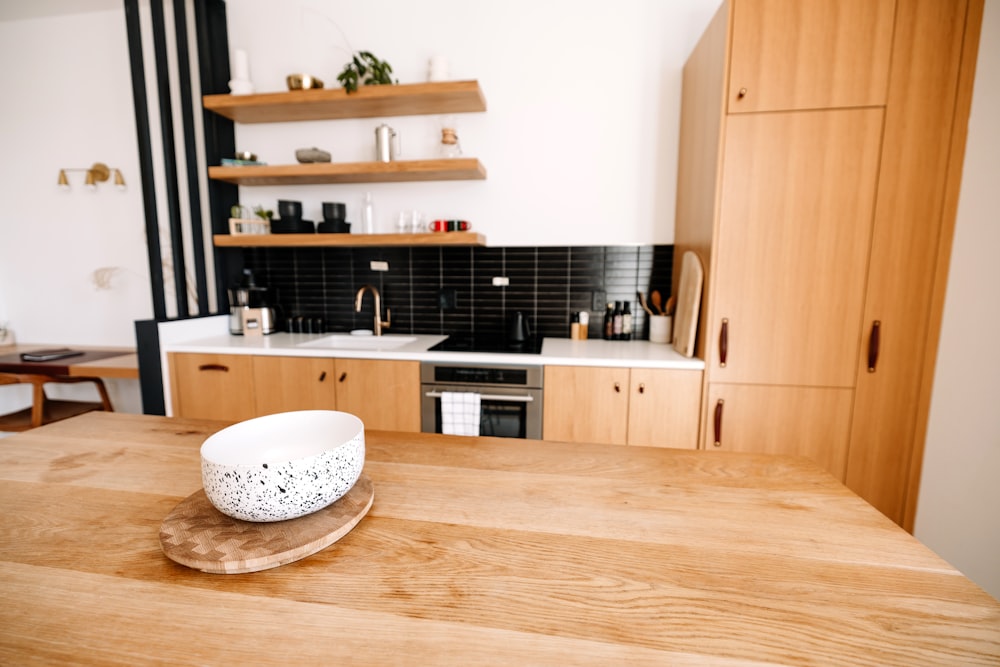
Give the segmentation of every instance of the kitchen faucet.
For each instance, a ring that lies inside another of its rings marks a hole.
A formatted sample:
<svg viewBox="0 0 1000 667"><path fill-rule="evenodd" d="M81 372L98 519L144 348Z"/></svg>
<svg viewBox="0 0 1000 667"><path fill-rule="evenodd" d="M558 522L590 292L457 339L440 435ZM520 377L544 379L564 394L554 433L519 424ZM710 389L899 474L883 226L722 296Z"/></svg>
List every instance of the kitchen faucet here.
<svg viewBox="0 0 1000 667"><path fill-rule="evenodd" d="M364 293L367 289L372 292L374 299L374 335L378 336L382 336L382 328L391 328L391 312L389 308L386 308L387 321L381 321L381 299L380 294L376 287L367 283L361 287L356 294L355 305L356 312L360 312L362 307L362 301Z"/></svg>

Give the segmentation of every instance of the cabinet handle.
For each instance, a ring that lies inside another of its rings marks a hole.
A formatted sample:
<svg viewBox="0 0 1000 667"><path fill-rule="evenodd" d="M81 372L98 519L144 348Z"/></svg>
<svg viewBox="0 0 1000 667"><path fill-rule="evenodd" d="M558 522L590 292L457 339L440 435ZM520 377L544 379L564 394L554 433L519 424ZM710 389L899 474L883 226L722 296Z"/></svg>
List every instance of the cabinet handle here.
<svg viewBox="0 0 1000 667"><path fill-rule="evenodd" d="M645 388L644 383L640 383L638 387L638 391L640 394L644 394L644 392Z"/></svg>
<svg viewBox="0 0 1000 667"><path fill-rule="evenodd" d="M721 434L724 399L719 399L714 411L714 447L721 447Z"/></svg>
<svg viewBox="0 0 1000 667"><path fill-rule="evenodd" d="M338 379L338 382L343 382L346 380L347 374L346 372L342 372Z"/></svg>
<svg viewBox="0 0 1000 667"><path fill-rule="evenodd" d="M746 96L748 92L746 88L744 87L743 87L739 89L738 94L738 99L742 99Z"/></svg>
<svg viewBox="0 0 1000 667"><path fill-rule="evenodd" d="M224 365L218 364L203 364L198 367L198 371L215 371L228 372L230 367Z"/></svg>
<svg viewBox="0 0 1000 667"><path fill-rule="evenodd" d="M323 382L327 376L327 372L325 371L323 371L319 377L319 382Z"/></svg>
<svg viewBox="0 0 1000 667"><path fill-rule="evenodd" d="M621 389L620 384L619 382L615 382L614 385L614 389L616 393L620 393Z"/></svg>
<svg viewBox="0 0 1000 667"><path fill-rule="evenodd" d="M720 367L725 368L727 364L728 348L728 326L729 322L728 318L723 318L722 321L719 338L719 351Z"/></svg>
<svg viewBox="0 0 1000 667"><path fill-rule="evenodd" d="M880 342L880 330L881 322L878 320L873 321L869 340L868 359L868 373L875 373L879 354Z"/></svg>

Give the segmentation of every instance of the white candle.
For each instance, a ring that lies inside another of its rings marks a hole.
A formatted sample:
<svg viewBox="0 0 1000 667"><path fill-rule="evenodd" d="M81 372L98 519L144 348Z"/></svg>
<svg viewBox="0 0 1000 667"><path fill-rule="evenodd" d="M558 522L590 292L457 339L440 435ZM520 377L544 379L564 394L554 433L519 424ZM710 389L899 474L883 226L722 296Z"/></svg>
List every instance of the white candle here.
<svg viewBox="0 0 1000 667"><path fill-rule="evenodd" d="M233 80L244 81L249 80L249 71L248 56L245 50L236 50L234 55L233 74Z"/></svg>

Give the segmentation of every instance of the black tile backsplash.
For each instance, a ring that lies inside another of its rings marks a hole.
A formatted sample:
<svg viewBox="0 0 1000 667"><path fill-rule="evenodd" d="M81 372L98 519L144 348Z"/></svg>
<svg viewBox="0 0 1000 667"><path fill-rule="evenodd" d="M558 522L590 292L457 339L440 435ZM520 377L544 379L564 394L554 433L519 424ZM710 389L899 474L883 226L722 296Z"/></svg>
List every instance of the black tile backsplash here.
<svg viewBox="0 0 1000 667"><path fill-rule="evenodd" d="M548 337L568 337L572 312L590 311L590 337L600 337L604 310L593 306L614 301L631 301L636 338L648 338L646 319L635 294L658 289L666 298L671 292L673 245L647 245L643 246L543 247L452 247L258 248L245 250L244 265L254 271L259 283L269 285L282 329L288 317L322 318L328 331L346 331L373 326L373 297L364 295L362 313L354 313L355 292L364 284L373 284L382 295L383 306L392 309L391 333L450 334L500 331L508 317L518 310L526 313L535 333ZM372 271L371 261L388 262L389 271ZM492 286L493 277L506 276L510 285L503 287Z"/></svg>

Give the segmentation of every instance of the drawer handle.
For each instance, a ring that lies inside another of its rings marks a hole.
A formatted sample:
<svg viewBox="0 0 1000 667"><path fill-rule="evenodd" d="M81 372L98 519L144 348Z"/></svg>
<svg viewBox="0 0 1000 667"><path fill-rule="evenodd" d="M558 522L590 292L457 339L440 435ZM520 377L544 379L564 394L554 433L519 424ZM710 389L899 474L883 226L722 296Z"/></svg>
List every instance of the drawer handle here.
<svg viewBox="0 0 1000 667"><path fill-rule="evenodd" d="M719 344L719 349L720 367L725 368L727 363L728 349L728 326L729 322L728 318L723 318L720 331Z"/></svg>
<svg viewBox="0 0 1000 667"><path fill-rule="evenodd" d="M342 372L338 379L338 382L343 382L346 380L347 374L346 372Z"/></svg>
<svg viewBox="0 0 1000 667"><path fill-rule="evenodd" d="M714 411L714 447L721 447L721 434L724 399L719 399Z"/></svg>
<svg viewBox="0 0 1000 667"><path fill-rule="evenodd" d="M218 364L203 364L198 367L198 371L215 371L228 372L230 367L224 365Z"/></svg>
<svg viewBox="0 0 1000 667"><path fill-rule="evenodd" d="M880 349L880 328L881 322L875 319L872 324L869 342L868 357L868 373L875 373Z"/></svg>
<svg viewBox="0 0 1000 667"><path fill-rule="evenodd" d="M638 391L640 394L644 394L645 388L644 383L640 383L638 387Z"/></svg>
<svg viewBox="0 0 1000 667"><path fill-rule="evenodd" d="M325 371L323 371L319 377L319 382L323 382L327 376L327 372Z"/></svg>
<svg viewBox="0 0 1000 667"><path fill-rule="evenodd" d="M742 99L746 96L748 92L747 88L743 87L739 89L738 94L738 99Z"/></svg>
<svg viewBox="0 0 1000 667"><path fill-rule="evenodd" d="M619 382L615 382L614 385L614 389L616 393L620 393L621 389L620 384Z"/></svg>
<svg viewBox="0 0 1000 667"><path fill-rule="evenodd" d="M509 395L487 394L481 394L480 398L487 401L506 402L530 403L535 400L533 396L529 395ZM438 391L431 391L423 393L426 397L436 399L441 398L442 393Z"/></svg>

